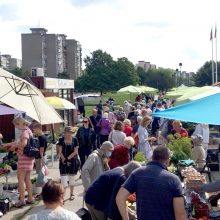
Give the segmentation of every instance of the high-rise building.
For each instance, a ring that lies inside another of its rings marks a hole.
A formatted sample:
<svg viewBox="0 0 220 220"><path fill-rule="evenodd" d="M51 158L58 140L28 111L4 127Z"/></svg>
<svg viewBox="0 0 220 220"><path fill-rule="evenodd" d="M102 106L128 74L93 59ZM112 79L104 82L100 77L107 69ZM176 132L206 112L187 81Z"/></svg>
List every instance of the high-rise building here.
<svg viewBox="0 0 220 220"><path fill-rule="evenodd" d="M21 68L22 66L22 62L21 60L16 58L12 58L12 56L8 54L3 54L1 55L0 56L0 62L1 60L0 65L1 67L7 70L12 70L16 68Z"/></svg>
<svg viewBox="0 0 220 220"><path fill-rule="evenodd" d="M149 69L156 69L156 65L154 64L149 63L151 62L139 61L138 60L138 64L135 66L143 68L143 69L146 73Z"/></svg>
<svg viewBox="0 0 220 220"><path fill-rule="evenodd" d="M81 58L82 54L81 53L81 46L78 41L71 39L67 39L67 36L63 34L47 34L47 30L43 28L31 28L31 33L22 33L22 54L23 70L31 73L33 68L42 68L45 76L55 78L61 73L67 73L71 79L75 79L81 75L81 64L82 66Z"/></svg>
<svg viewBox="0 0 220 220"><path fill-rule="evenodd" d="M81 46L79 42L75 40L71 39L67 40L66 39L66 43L67 61L67 68L70 73L72 72L74 76L74 79L79 78L77 77L81 76L82 70L82 55Z"/></svg>

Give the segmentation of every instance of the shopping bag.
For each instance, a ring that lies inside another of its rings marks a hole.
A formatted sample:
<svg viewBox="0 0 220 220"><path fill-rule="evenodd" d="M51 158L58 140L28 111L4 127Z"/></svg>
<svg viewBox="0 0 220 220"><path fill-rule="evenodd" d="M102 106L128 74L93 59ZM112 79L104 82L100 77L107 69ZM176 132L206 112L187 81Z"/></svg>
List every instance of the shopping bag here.
<svg viewBox="0 0 220 220"><path fill-rule="evenodd" d="M81 208L75 213L83 220L92 220L91 216L89 212L86 208Z"/></svg>
<svg viewBox="0 0 220 220"><path fill-rule="evenodd" d="M50 175L49 174L49 170L47 166L45 165L43 165L42 169L42 173L46 176Z"/></svg>
<svg viewBox="0 0 220 220"><path fill-rule="evenodd" d="M45 171L43 168L42 169L39 173L37 177L36 184L37 187L43 187L48 181L48 180L46 176L44 171Z"/></svg>

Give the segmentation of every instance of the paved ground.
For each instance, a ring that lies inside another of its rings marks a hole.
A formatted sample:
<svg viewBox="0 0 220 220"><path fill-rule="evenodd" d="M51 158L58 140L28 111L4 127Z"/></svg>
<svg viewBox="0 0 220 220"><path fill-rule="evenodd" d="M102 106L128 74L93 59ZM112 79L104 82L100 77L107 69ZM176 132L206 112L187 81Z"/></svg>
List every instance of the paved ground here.
<svg viewBox="0 0 220 220"><path fill-rule="evenodd" d="M26 206L20 209L17 209L13 208L5 215L0 219L5 220L13 220L28 219L28 218L31 214L36 213L40 210L44 208L42 200L31 206ZM65 208L71 211L76 211L82 207L82 202L83 188L82 183L80 178L79 180L79 173L76 177L76 184L74 192L75 196L75 198L73 201L69 201L68 196L69 198L69 189L67 189L65 197L65 201L64 208ZM53 166L52 168L51 163L47 164L50 171L49 175L52 179L57 180L59 179L58 161L55 161ZM12 175L9 179L9 182L17 182L17 180L16 175ZM36 176L35 172L33 172L33 176ZM5 180L1 179L1 182Z"/></svg>
<svg viewBox="0 0 220 220"><path fill-rule="evenodd" d="M44 208L43 203L42 201L38 201L37 203L31 206L26 206L20 209L17 209L13 208L5 215L0 219L4 220L13 220L28 219L28 218L31 214L36 213L40 210ZM79 173L76 177L76 184L74 192L75 196L75 200L71 201L68 200L69 195L69 191L68 188L66 192L64 208L75 212L82 207L82 202L83 188L81 179L79 179ZM49 175L52 179L57 180L60 178L58 166L58 161L54 161L53 167L51 162L49 162L48 166L50 173ZM216 172L212 172L211 175L213 180L219 179L220 177L220 172L218 171ZM10 176L9 181L13 183L17 183L17 181L16 172ZM5 180L5 178L0 178L0 182L6 181ZM36 176L35 170L32 175L32 176Z"/></svg>

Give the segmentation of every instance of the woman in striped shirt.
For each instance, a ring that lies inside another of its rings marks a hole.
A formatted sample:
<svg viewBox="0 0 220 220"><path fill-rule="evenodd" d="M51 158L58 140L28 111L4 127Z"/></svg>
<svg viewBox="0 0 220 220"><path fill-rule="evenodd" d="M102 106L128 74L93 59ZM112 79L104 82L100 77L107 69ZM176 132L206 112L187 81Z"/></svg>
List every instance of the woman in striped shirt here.
<svg viewBox="0 0 220 220"><path fill-rule="evenodd" d="M34 158L25 156L23 153L24 148L27 144L29 138L33 135L31 131L28 126L30 123L26 120L20 116L17 116L13 121L14 127L21 131L21 134L19 138L14 142L6 144L5 147L9 147L10 152L11 151L15 151L17 152L18 160L17 172L18 184L18 189L20 197L19 196L20 200L15 204L15 207L19 208L25 205L26 204L31 204L33 203L32 190L32 186L30 178L31 172L33 170L34 162ZM26 202L25 199L25 185L28 193L28 198Z"/></svg>

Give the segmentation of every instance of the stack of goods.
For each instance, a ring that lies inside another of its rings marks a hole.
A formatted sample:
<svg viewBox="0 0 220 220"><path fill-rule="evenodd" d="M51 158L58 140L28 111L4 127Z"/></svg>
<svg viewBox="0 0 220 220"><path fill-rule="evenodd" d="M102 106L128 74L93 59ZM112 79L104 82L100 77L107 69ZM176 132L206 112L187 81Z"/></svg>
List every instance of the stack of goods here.
<svg viewBox="0 0 220 220"><path fill-rule="evenodd" d="M17 170L17 155L11 152L9 152L8 155L3 158L3 163L9 165L12 169L13 170Z"/></svg>
<svg viewBox="0 0 220 220"><path fill-rule="evenodd" d="M209 215L209 206L203 201L204 200L200 198L199 194L193 191L190 194L191 201L192 207L192 213L193 217L197 218L198 219L202 218L203 219L208 219Z"/></svg>
<svg viewBox="0 0 220 220"><path fill-rule="evenodd" d="M4 175L10 172L11 168L11 167L6 164L2 163L1 165L0 163L0 176L3 175Z"/></svg>
<svg viewBox="0 0 220 220"><path fill-rule="evenodd" d="M181 171L181 173L184 178L184 179L186 190L193 190L199 188L206 182L205 177L206 176L202 175L197 171L193 168L191 167L187 167Z"/></svg>

